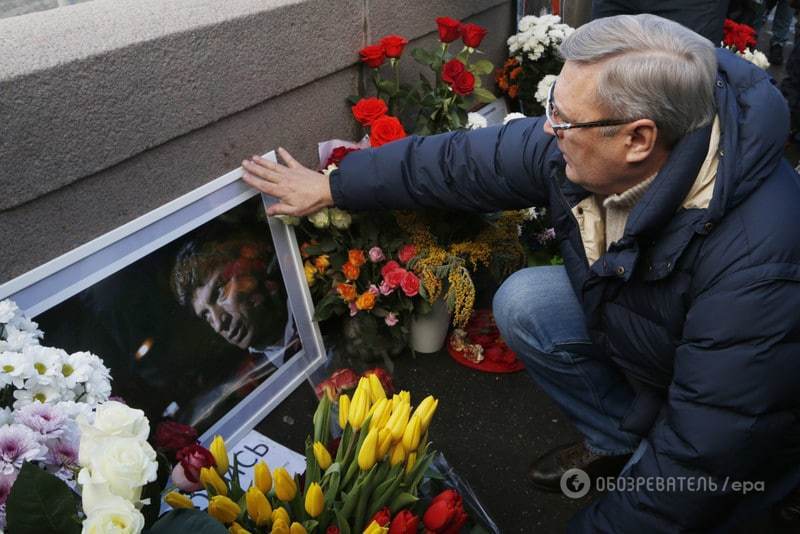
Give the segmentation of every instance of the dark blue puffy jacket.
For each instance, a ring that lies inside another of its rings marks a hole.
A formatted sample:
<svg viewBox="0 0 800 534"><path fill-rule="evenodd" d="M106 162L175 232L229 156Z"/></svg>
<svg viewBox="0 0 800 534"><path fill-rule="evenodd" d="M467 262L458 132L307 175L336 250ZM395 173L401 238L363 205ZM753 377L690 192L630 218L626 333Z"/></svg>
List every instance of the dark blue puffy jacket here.
<svg viewBox="0 0 800 534"><path fill-rule="evenodd" d="M612 491L573 518L570 531L619 533L708 531L753 501L761 505L778 499L800 480L800 217L800 178L781 156L789 125L786 104L770 78L762 71L725 51L718 51L719 72L715 90L721 129L720 160L713 196L707 209L680 208L708 151L711 126L691 132L676 145L664 167L629 216L623 237L589 267L571 208L590 193L566 180L562 157L552 137L543 133L543 118L519 119L505 126L426 137L410 137L379 148L350 154L330 179L335 205L348 209L443 207L483 212L532 206L550 206L570 280L584 307L590 332L605 356L622 369L637 391L637 399L620 427L641 434L649 447L629 475L636 477L678 477L704 477L707 492L659 491L653 486L632 492ZM767 481L765 493L742 495L733 481Z"/></svg>

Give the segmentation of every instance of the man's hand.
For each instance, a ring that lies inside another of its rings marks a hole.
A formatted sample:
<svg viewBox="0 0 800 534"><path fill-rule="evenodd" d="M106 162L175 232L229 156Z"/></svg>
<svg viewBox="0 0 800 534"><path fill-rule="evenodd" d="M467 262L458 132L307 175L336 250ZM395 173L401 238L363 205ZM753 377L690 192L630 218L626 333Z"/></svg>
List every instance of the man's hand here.
<svg viewBox="0 0 800 534"><path fill-rule="evenodd" d="M251 159L241 162L245 170L243 177L244 181L255 188L273 197L277 198L279 202L267 208L268 215L284 215L303 216L333 205L328 177L305 167L299 163L283 148L278 148L277 152L286 165L270 161L255 155Z"/></svg>

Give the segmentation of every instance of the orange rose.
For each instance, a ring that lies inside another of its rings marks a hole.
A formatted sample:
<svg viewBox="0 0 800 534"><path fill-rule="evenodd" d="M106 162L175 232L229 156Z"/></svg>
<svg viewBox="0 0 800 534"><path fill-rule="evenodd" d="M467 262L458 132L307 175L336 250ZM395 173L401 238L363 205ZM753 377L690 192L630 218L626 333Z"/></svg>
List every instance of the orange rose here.
<svg viewBox="0 0 800 534"><path fill-rule="evenodd" d="M357 296L357 292L355 286L349 284L339 283L336 288L337 292L345 302L353 302Z"/></svg>
<svg viewBox="0 0 800 534"><path fill-rule="evenodd" d="M374 293L367 291L359 296L356 302L356 308L359 310L370 310L374 308L376 301L376 297Z"/></svg>
<svg viewBox="0 0 800 534"><path fill-rule="evenodd" d="M329 256L327 255L321 255L316 258L314 262L315 267L316 267L320 274L324 274L327 269L330 265Z"/></svg>
<svg viewBox="0 0 800 534"><path fill-rule="evenodd" d="M358 249L352 249L348 251L348 262L358 267L363 266L366 262L365 255L363 251Z"/></svg>
<svg viewBox="0 0 800 534"><path fill-rule="evenodd" d="M346 279L351 281L355 280L359 277L360 273L360 268L357 266L347 261L342 267L342 271Z"/></svg>

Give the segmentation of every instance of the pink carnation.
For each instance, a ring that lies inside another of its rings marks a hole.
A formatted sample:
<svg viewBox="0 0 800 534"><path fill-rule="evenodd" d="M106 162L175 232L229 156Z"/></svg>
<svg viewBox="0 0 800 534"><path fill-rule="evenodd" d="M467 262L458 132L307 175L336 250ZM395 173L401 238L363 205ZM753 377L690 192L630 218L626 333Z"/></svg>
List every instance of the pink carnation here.
<svg viewBox="0 0 800 534"><path fill-rule="evenodd" d="M385 255L381 248L377 246L375 246L369 249L368 254L369 258L372 263L377 263L385 259Z"/></svg>
<svg viewBox="0 0 800 534"><path fill-rule="evenodd" d="M385 318L385 320L384 318L386 324L391 327L396 325L399 321L398 317L397 316L394 312L389 312Z"/></svg>

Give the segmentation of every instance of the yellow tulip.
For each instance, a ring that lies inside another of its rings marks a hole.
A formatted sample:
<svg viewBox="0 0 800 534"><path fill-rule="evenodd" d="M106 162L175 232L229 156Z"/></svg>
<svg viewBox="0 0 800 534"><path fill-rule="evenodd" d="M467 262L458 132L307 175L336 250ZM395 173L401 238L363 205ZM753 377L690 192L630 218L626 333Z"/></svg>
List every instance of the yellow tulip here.
<svg viewBox="0 0 800 534"><path fill-rule="evenodd" d="M271 531L271 534L290 534L290 530L287 521L286 523L283 519L279 519L275 521L274 520Z"/></svg>
<svg viewBox="0 0 800 534"><path fill-rule="evenodd" d="M413 416L410 420L405 429L402 440L406 450L411 451L415 451L419 446L421 435L421 424L419 416Z"/></svg>
<svg viewBox="0 0 800 534"><path fill-rule="evenodd" d="M217 472L221 475L227 473L229 465L227 450L223 438L217 434L212 441L209 450L214 458Z"/></svg>
<svg viewBox="0 0 800 534"><path fill-rule="evenodd" d="M279 467L274 471L275 485L275 493L279 500L286 502L292 501L297 493L297 487L295 482L291 475L283 467Z"/></svg>
<svg viewBox="0 0 800 534"><path fill-rule="evenodd" d="M251 486L246 493L246 505L248 514L255 524L259 527L267 525L272 521L272 508L264 493L256 486Z"/></svg>
<svg viewBox="0 0 800 534"><path fill-rule="evenodd" d="M422 434L426 431L438 406L438 399L435 399L433 396L429 395L417 407L412 416L420 416L421 428Z"/></svg>
<svg viewBox="0 0 800 534"><path fill-rule="evenodd" d="M310 484L305 500L305 511L313 518L315 518L323 512L324 508L324 494L319 484L315 482Z"/></svg>
<svg viewBox="0 0 800 534"><path fill-rule="evenodd" d="M200 482L208 489L213 489L216 494L225 496L228 492L226 483L224 481L214 469L206 467L200 469Z"/></svg>
<svg viewBox="0 0 800 534"><path fill-rule="evenodd" d="M387 428L380 428L378 431L378 443L376 459L379 460L383 458L389 451L393 442L392 437L391 430Z"/></svg>
<svg viewBox="0 0 800 534"><path fill-rule="evenodd" d="M174 509L187 508L187 509L194 508L194 505L189 497L176 491L171 491L165 495L164 499L167 504Z"/></svg>
<svg viewBox="0 0 800 534"><path fill-rule="evenodd" d="M405 402L409 404L411 403L411 399L410 392L406 390L401 390L399 394L399 398L404 402Z"/></svg>
<svg viewBox="0 0 800 534"><path fill-rule="evenodd" d="M416 452L411 452L408 456L407 461L406 468L405 470L406 474L410 473L414 467L415 464L417 459L417 455Z"/></svg>
<svg viewBox="0 0 800 534"><path fill-rule="evenodd" d="M260 461L255 465L254 472L254 481L255 485L262 493L267 494L272 488L272 478L267 463Z"/></svg>
<svg viewBox="0 0 800 534"><path fill-rule="evenodd" d="M350 399L347 394L342 394L339 398L339 411L338 415L340 427L343 431L347 423L349 413L350 403Z"/></svg>
<svg viewBox="0 0 800 534"><path fill-rule="evenodd" d="M387 422L385 427L390 429L392 433L392 438L395 442L401 439L408 423L410 411L410 405L407 403L402 401L395 405L395 408Z"/></svg>
<svg viewBox="0 0 800 534"><path fill-rule="evenodd" d="M363 532L363 534L385 534L389 532L389 528L385 527L381 527L377 522L373 520L367 527Z"/></svg>
<svg viewBox="0 0 800 534"><path fill-rule="evenodd" d="M297 522L293 522L290 527L290 534L307 534L307 530L303 527L303 525Z"/></svg>
<svg viewBox="0 0 800 534"><path fill-rule="evenodd" d="M310 261L306 260L304 263L304 271L308 286L312 286L315 281L315 275L317 271L316 267L312 265Z"/></svg>
<svg viewBox="0 0 800 534"><path fill-rule="evenodd" d="M370 407L369 400L369 392L362 389L357 389L355 393L349 409L348 420L354 430L359 430L367 416Z"/></svg>
<svg viewBox="0 0 800 534"><path fill-rule="evenodd" d="M237 518L241 512L241 508L236 503L226 496L220 495L216 495L210 499L208 507L208 514L224 524L232 523Z"/></svg>
<svg viewBox="0 0 800 534"><path fill-rule="evenodd" d="M378 429L371 429L368 433L362 444L359 452L357 461L360 468L365 471L369 470L376 462L376 454L378 434Z"/></svg>
<svg viewBox="0 0 800 534"><path fill-rule="evenodd" d="M313 452L316 459L317 463L322 471L324 471L331 465L332 461L331 455L323 443L318 441L313 444Z"/></svg>
<svg viewBox="0 0 800 534"><path fill-rule="evenodd" d="M392 449L390 457L390 465L395 466L405 461L406 456L406 452L403 446L402 442L398 442Z"/></svg>
<svg viewBox="0 0 800 534"><path fill-rule="evenodd" d="M283 507L279 507L274 509L272 514L273 528L274 530L274 524L279 521L282 521L287 528L290 523L290 519L287 510Z"/></svg>
<svg viewBox="0 0 800 534"><path fill-rule="evenodd" d="M380 400L372 407L372 418L370 424L370 429L375 428L383 428L391 415L391 402L385 398Z"/></svg>
<svg viewBox="0 0 800 534"><path fill-rule="evenodd" d="M252 534L247 530L237 523L235 522L233 523L232 523L228 530L230 534Z"/></svg>
<svg viewBox="0 0 800 534"><path fill-rule="evenodd" d="M370 398L373 403L377 402L381 399L385 399L386 395L382 385L377 375L375 374L370 374L368 377L370 392Z"/></svg>

